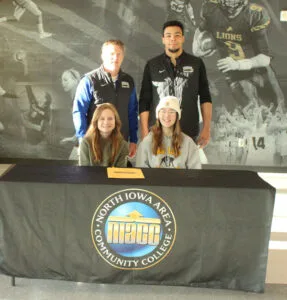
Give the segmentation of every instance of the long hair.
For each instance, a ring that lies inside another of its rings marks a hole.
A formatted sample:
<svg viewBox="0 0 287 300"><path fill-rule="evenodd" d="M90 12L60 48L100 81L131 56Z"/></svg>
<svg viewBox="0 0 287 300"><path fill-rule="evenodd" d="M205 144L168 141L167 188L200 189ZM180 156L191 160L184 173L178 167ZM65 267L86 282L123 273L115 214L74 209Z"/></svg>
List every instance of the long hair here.
<svg viewBox="0 0 287 300"><path fill-rule="evenodd" d="M98 128L98 121L101 115L104 110L108 109L112 111L115 117L115 127L112 132L109 138L111 141L112 147L111 156L109 162L111 165L114 163L116 155L119 149L120 142L123 138L121 132L120 133L121 127L121 121L118 113L114 105L110 103L105 103L98 106L94 112L91 123L89 127L85 136L89 142L93 153L95 158L95 163L101 163L103 159L103 149L101 149L100 140L101 136L100 132Z"/></svg>
<svg viewBox="0 0 287 300"><path fill-rule="evenodd" d="M153 133L152 144L152 153L155 155L164 150L163 147L163 133L162 126L159 120L160 119L157 119L155 124L152 126L151 131ZM172 148L174 152L175 157L178 157L180 154L180 149L182 142L182 133L178 117L178 112L175 124L173 125L172 144Z"/></svg>

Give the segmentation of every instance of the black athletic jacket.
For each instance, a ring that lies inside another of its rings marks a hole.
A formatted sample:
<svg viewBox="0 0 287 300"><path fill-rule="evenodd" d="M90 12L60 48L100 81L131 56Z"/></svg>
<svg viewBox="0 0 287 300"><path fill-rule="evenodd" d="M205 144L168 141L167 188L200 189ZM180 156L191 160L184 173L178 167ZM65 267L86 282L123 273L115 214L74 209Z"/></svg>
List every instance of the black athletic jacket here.
<svg viewBox="0 0 287 300"><path fill-rule="evenodd" d="M211 98L208 83L205 66L201 59L185 52L184 51L177 60L176 68L174 68L168 56L164 53L148 61L145 67L139 101L139 113L146 111L150 111L149 125L153 125L155 121L155 109L160 99L165 96L172 95L178 97L181 103L182 115L180 122L183 132L192 137L196 137L199 132L199 122L198 99L199 98L200 104L207 102L211 102Z"/></svg>

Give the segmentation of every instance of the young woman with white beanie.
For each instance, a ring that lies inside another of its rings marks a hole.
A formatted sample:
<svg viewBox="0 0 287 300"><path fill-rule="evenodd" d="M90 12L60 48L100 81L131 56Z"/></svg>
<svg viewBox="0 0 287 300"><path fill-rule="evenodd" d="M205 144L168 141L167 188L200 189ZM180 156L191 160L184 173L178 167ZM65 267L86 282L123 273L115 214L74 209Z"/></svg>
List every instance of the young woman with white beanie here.
<svg viewBox="0 0 287 300"><path fill-rule="evenodd" d="M156 108L156 123L151 129L150 133L143 139L138 148L136 159L136 167L145 168L166 168L189 169L201 169L201 165L198 147L192 139L181 131L180 125L179 121L181 117L181 111L179 101L175 96L167 96L162 98Z"/></svg>

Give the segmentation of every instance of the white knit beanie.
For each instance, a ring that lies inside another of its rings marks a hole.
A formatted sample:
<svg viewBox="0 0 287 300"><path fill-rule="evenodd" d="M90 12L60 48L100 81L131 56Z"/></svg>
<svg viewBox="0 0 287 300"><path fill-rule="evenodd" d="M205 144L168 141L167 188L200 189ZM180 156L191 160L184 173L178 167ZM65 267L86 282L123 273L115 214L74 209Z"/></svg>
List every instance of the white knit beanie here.
<svg viewBox="0 0 287 300"><path fill-rule="evenodd" d="M160 101L156 108L156 117L158 120L158 115L160 110L163 108L169 108L174 110L178 113L178 117L180 120L181 116L181 111L179 101L175 96L167 96L165 97L160 99Z"/></svg>

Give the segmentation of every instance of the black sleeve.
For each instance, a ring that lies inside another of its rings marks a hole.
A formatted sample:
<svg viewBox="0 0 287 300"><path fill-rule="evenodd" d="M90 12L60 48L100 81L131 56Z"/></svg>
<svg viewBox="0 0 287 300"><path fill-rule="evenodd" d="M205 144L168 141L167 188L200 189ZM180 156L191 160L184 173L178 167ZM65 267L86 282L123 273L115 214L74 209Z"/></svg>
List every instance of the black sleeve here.
<svg viewBox="0 0 287 300"><path fill-rule="evenodd" d="M199 88L200 104L207 102L212 102L210 93L206 70L205 66L203 61L201 60L199 72Z"/></svg>
<svg viewBox="0 0 287 300"><path fill-rule="evenodd" d="M256 53L260 54L264 54L268 56L272 57L272 54L270 49L269 44L267 33L267 29L259 31L253 33L253 40L254 46L256 50Z"/></svg>
<svg viewBox="0 0 287 300"><path fill-rule="evenodd" d="M271 56L268 39L267 32L268 29L271 22L271 19L269 15L267 10L263 7L259 5L255 4L249 7L253 9L250 10L250 20L249 20L251 28L250 28L253 46L255 48L256 54L264 54L268 56Z"/></svg>
<svg viewBox="0 0 287 300"><path fill-rule="evenodd" d="M152 83L150 73L149 65L147 63L144 70L143 76L140 94L139 101L139 113L141 113L145 111L150 111L150 109L152 102L153 97L152 88Z"/></svg>

